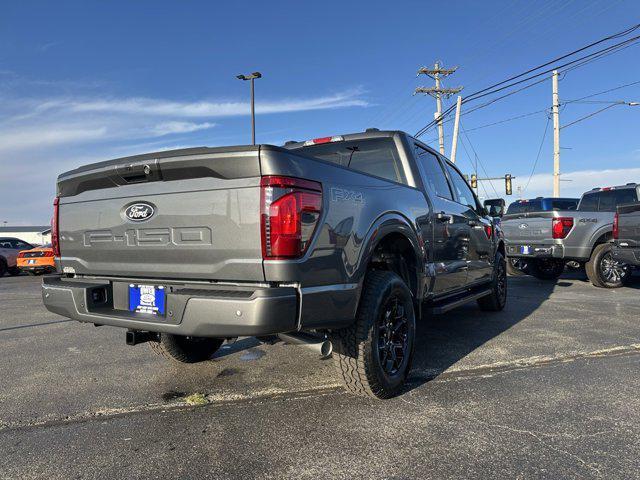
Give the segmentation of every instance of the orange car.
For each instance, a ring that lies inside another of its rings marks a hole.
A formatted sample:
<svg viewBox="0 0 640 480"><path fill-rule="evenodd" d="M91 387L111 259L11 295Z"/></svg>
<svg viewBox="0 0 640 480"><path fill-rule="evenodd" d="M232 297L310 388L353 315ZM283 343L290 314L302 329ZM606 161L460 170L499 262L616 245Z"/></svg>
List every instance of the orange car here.
<svg viewBox="0 0 640 480"><path fill-rule="evenodd" d="M19 252L17 259L17 267L21 270L33 275L40 275L40 274L53 272L56 270L55 261L53 250L50 244L41 247L37 247L30 250L26 250Z"/></svg>

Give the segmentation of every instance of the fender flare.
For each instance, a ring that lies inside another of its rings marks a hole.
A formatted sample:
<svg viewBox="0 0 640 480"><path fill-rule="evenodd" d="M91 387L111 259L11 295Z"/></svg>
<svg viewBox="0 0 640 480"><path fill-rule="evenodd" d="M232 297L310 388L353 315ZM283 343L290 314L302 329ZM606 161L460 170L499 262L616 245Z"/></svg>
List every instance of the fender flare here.
<svg viewBox="0 0 640 480"><path fill-rule="evenodd" d="M388 212L377 218L373 223L363 240L361 252L357 267L354 272L354 279L356 279L361 289L367 269L369 263L378 244L388 235L394 233L400 234L406 238L412 246L417 263L416 268L416 279L417 290L416 295L421 295L420 288L420 277L423 273L424 269L424 262L421 261L424 255L424 249L418 239L418 235L415 229L407 218L401 214L396 212Z"/></svg>
<svg viewBox="0 0 640 480"><path fill-rule="evenodd" d="M607 224L599 227L591 236L589 242L589 247L591 253L596 245L599 239L607 235L612 235L613 231L613 223Z"/></svg>

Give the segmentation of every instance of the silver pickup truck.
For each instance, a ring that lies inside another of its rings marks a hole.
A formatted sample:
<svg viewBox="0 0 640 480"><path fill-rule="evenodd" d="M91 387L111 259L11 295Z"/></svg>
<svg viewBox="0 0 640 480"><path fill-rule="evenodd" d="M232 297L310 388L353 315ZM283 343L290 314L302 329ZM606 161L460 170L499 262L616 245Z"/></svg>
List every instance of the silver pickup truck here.
<svg viewBox="0 0 640 480"><path fill-rule="evenodd" d="M148 342L159 354L185 363L209 359L226 338L255 336L266 341L276 335L287 342L311 344L326 357L333 351L334 362L348 392L385 398L399 392L410 369L417 320L428 314L442 313L472 300L485 310L502 310L507 296L505 247L498 232L457 168L430 148L403 132L372 131L287 143L284 148L267 145L179 150L118 159L82 167L58 176L51 240L61 275L44 278L43 302L50 311L82 322L126 328L128 344Z"/></svg>
<svg viewBox="0 0 640 480"><path fill-rule="evenodd" d="M628 265L636 267L640 267L640 201L632 204L619 205L615 216L613 234L614 239L613 258Z"/></svg>
<svg viewBox="0 0 640 480"><path fill-rule="evenodd" d="M614 214L618 205L638 201L639 195L639 186L635 182L620 186L601 188L596 188L583 194L576 210L566 210L503 215L501 223L509 258L526 260L527 272L539 278L548 279L555 279L562 273L567 261L576 261L585 265L587 275L593 284L600 287L614 288L622 285L630 273L629 266L613 258L611 252L612 247Z"/></svg>

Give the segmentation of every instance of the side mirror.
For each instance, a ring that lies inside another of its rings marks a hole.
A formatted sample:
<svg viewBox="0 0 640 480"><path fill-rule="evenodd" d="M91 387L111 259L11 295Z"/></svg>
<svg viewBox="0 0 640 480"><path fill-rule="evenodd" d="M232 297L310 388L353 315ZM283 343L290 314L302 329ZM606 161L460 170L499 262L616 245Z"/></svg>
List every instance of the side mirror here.
<svg viewBox="0 0 640 480"><path fill-rule="evenodd" d="M488 215L492 217L501 217L504 215L506 203L504 199L488 199L483 202L484 207Z"/></svg>

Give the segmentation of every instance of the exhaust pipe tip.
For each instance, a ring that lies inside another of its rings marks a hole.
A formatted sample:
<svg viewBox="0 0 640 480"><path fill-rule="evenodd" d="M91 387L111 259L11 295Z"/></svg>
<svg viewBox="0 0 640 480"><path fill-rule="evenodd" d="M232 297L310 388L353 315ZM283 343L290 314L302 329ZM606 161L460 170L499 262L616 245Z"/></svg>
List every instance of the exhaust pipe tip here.
<svg viewBox="0 0 640 480"><path fill-rule="evenodd" d="M321 359L326 359L332 357L333 347L332 342L326 338L324 338L303 332L291 332L293 333L278 334L279 338L286 343L303 346L317 353Z"/></svg>
<svg viewBox="0 0 640 480"><path fill-rule="evenodd" d="M324 360L324 359L328 359L331 358L333 350L333 346L331 341L327 340L324 340L320 345L320 358Z"/></svg>

